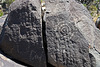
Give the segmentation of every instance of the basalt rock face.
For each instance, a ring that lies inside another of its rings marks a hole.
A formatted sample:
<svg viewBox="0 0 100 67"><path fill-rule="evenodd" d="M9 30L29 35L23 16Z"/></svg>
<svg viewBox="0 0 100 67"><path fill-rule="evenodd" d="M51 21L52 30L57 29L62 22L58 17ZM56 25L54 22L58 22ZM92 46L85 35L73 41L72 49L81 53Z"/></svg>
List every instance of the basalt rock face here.
<svg viewBox="0 0 100 67"><path fill-rule="evenodd" d="M89 47L93 49L90 49L90 53L95 57L96 61L96 66L99 67L100 67L100 30L96 28L95 24L92 19L91 15L90 15L88 10L80 3L75 1L74 1L70 3L72 4L71 5L69 9L70 12L72 17L73 17L73 20L70 21L74 22L76 27L81 31L85 38L88 42L91 47Z"/></svg>
<svg viewBox="0 0 100 67"><path fill-rule="evenodd" d="M0 42L0 49L5 53L13 58L32 66L33 67L46 67L46 60L44 51L43 46L42 35L41 14L40 16L41 12L40 1L38 0L17 0L12 4L11 5L9 9L9 14L7 19L8 19L5 23L3 27L3 28L0 39L1 39Z"/></svg>
<svg viewBox="0 0 100 67"><path fill-rule="evenodd" d="M82 33L88 42L90 46L91 44L92 49L94 46L95 48L99 53L100 51L100 30L96 28L95 23L94 23L90 14L88 10L80 3L76 1L75 1L71 3L71 7L69 9L70 12L72 17L75 18L71 21L75 22L76 27L78 27L78 28Z"/></svg>
<svg viewBox="0 0 100 67"><path fill-rule="evenodd" d="M56 67L94 67L96 66L91 64L95 58L93 56L93 59L90 57L88 47L88 43L85 39L81 33L75 25L75 22L71 21L74 19L70 11L69 12L69 8L73 10L75 9L71 8L72 5L70 5L76 1L72 0L46 0L46 21L45 19L46 23L46 38L47 42L48 56L48 62Z"/></svg>
<svg viewBox="0 0 100 67"><path fill-rule="evenodd" d="M46 2L46 12L43 19L42 17L41 19L41 12L39 0L16 0L10 7L10 12L6 21L3 27L3 28L0 39L0 48L1 50L12 58L22 62L29 65L33 67L95 67L95 65L92 65L92 64L95 59L93 56L90 56L88 47L88 43L85 39L81 33L75 25L75 21L74 23L73 20L74 19L68 8L71 8L71 4L75 2L74 0L45 0ZM73 8L70 10L74 10ZM43 20L42 22L40 21Z"/></svg>

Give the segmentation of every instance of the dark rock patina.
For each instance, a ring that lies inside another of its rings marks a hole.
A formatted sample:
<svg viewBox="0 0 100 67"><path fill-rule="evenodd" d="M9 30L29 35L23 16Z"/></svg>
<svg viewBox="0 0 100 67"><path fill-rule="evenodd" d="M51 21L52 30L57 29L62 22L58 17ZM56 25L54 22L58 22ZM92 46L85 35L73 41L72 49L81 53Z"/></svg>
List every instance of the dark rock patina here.
<svg viewBox="0 0 100 67"><path fill-rule="evenodd" d="M73 20L72 20L75 24L75 25L82 33L87 41L88 41L89 45L91 45L92 48L95 48L100 54L100 30L98 29L97 28L99 24L99 19L97 20L97 24L95 27L95 23L94 23L92 18L89 12L86 8L85 6L84 8L84 5L80 3L77 3L77 2L73 0L73 2L71 2L71 6L72 7L68 8L70 12L72 17L73 17Z"/></svg>
<svg viewBox="0 0 100 67"><path fill-rule="evenodd" d="M90 46L91 50L90 48L90 53L95 57L96 61L96 66L99 67L100 67L100 62L99 64L100 60L100 30L97 28L99 24L99 19L98 19L95 27L95 23L94 23L92 18L89 12L86 8L87 7L82 6L84 5L73 0L73 2L70 2L71 4L72 5L68 8L67 8L71 15L72 18L73 16L73 20L70 20L75 23L75 25L81 32L85 38L88 42L91 47Z"/></svg>
<svg viewBox="0 0 100 67"><path fill-rule="evenodd" d="M73 0L46 0L46 12L44 16L44 21L42 17L41 19L41 14L40 1L38 0L16 0L10 7L10 11L7 20L4 25L3 28L0 39L0 48L4 53L8 55L12 58L22 62L29 65L33 67L95 67L95 58L91 55L89 54L88 43L83 36L77 27L76 28L75 22L77 21L73 21L78 19L72 16L75 14L71 12L75 11L75 9L71 5L77 3ZM94 65L92 64L93 62L94 64ZM79 6L74 6L77 7ZM40 21L43 20L42 22Z"/></svg>
<svg viewBox="0 0 100 67"><path fill-rule="evenodd" d="M40 1L38 0L17 0L12 4L11 5L9 11L10 11L8 16L8 20L5 23L3 27L3 31L2 31L0 39L1 39L0 42L0 48L3 52L7 54L13 58L30 65L36 67L46 67L46 60L44 51L43 46L42 37L41 16L41 12Z"/></svg>
<svg viewBox="0 0 100 67"><path fill-rule="evenodd" d="M47 41L48 55L48 61L49 63L54 65L56 67L95 67L95 64L94 66L91 64L92 60L89 55L88 44L88 43L85 39L81 33L78 29L78 28L75 27L75 23L71 21L75 18L72 17L70 12L68 8L71 8L71 4L76 1L72 0L46 0L46 7L47 11L46 18L46 37ZM73 7L72 9L74 10Z"/></svg>

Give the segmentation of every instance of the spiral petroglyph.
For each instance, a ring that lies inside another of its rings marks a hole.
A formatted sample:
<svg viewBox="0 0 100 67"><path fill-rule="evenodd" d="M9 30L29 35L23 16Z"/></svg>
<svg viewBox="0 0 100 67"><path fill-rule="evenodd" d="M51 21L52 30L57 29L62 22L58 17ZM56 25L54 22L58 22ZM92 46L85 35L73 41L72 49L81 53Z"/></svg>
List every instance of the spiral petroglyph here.
<svg viewBox="0 0 100 67"><path fill-rule="evenodd" d="M59 34L60 34L64 36L68 35L69 32L71 32L71 29L68 24L60 23L60 25L59 23L57 27Z"/></svg>
<svg viewBox="0 0 100 67"><path fill-rule="evenodd" d="M85 55L84 57L87 57L85 56L89 54L85 52L89 51L86 49L88 49L86 45L88 45L88 44L80 32L77 28L74 23L68 20L68 16L67 19L66 18L65 20L66 16L65 14L60 14L55 16L47 16L46 21L47 21L46 32L47 43L48 47L47 46L48 52L48 54L51 58L48 59L50 64L52 64L56 67L82 67L83 65L82 66L80 62L83 62L84 64L88 64L88 67L89 67L89 61L86 60L87 59L81 58L83 57L82 53L86 54ZM55 61L55 64L52 62ZM86 61L85 63L84 60ZM80 57L79 55L80 53ZM78 62L77 60L78 58ZM52 59L54 60L51 60Z"/></svg>

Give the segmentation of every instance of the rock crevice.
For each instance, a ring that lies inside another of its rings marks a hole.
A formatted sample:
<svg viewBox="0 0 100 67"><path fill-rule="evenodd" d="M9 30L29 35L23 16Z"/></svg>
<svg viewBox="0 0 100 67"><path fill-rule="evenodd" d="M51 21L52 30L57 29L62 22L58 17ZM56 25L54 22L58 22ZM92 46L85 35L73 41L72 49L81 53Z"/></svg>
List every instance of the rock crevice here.
<svg viewBox="0 0 100 67"><path fill-rule="evenodd" d="M41 16L41 8L40 1L38 0L16 0L15 2L11 4L10 9L9 15L8 16L8 20L4 23L8 23L4 27L2 32L1 35L4 34L4 35L0 37L0 39L2 39L0 43L0 49L5 53L15 59L29 65L33 67L95 67L95 65L92 65L92 58L95 59L92 57L90 57L88 46L89 46L88 43L77 27L75 25L75 17L71 17L75 14L71 12L73 12L74 8L71 8L71 4L72 4L76 1L72 0L45 0L46 4L46 11L42 17ZM80 4L78 7L80 8ZM78 5L74 6L77 7L77 6ZM75 4L77 4L76 2Z"/></svg>

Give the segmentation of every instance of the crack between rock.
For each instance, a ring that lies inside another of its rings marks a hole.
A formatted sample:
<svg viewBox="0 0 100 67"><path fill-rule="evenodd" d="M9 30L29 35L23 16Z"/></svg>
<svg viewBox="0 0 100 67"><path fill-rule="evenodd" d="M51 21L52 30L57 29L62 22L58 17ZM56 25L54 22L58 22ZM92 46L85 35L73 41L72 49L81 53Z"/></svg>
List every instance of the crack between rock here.
<svg viewBox="0 0 100 67"><path fill-rule="evenodd" d="M45 53L46 59L46 63L47 67L48 67L48 54L47 51L48 53L47 49L47 45L46 32L46 23L43 19L43 15L42 17L42 33L43 41L43 45Z"/></svg>
<svg viewBox="0 0 100 67"><path fill-rule="evenodd" d="M47 47L48 49L47 44L46 31L46 23L44 19L45 16L43 14L42 19L42 32L43 44L44 49L46 58L46 64L47 66L45 67L56 67L54 66L48 62L48 51Z"/></svg>
<svg viewBox="0 0 100 67"><path fill-rule="evenodd" d="M46 58L46 67L56 67L54 66L48 62L48 48L47 43L46 30L46 25L47 27L46 22L46 14L48 14L48 12L46 12L46 10L45 1L42 1L41 4L41 12L42 24L42 32L43 44L45 54Z"/></svg>
<svg viewBox="0 0 100 67"><path fill-rule="evenodd" d="M46 58L46 67L48 67L48 54L47 51L48 53L47 49L47 45L46 32L46 22L44 20L44 16L45 10L42 8L45 7L45 3L41 2L41 12L42 24L42 34L43 42L43 46Z"/></svg>

